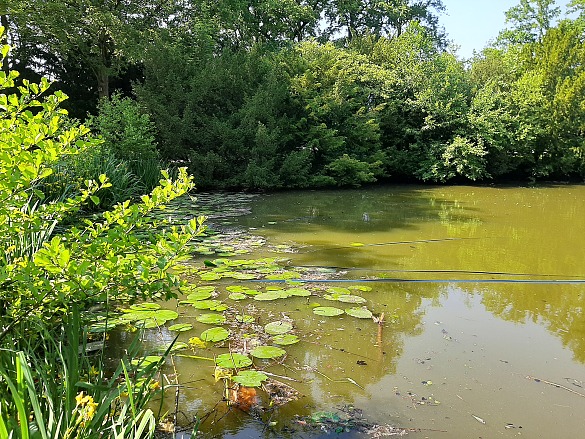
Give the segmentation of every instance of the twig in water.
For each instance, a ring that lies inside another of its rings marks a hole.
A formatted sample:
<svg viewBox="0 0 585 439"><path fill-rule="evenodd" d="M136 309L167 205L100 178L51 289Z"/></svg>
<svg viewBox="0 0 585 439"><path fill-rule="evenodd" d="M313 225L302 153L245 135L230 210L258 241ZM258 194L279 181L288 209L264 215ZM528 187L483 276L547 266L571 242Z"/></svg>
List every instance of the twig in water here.
<svg viewBox="0 0 585 439"><path fill-rule="evenodd" d="M565 390L577 395L585 398L585 394L583 394L560 384L541 379L532 376L528 376L525 378L532 380L536 382L542 382L549 385Z"/></svg>

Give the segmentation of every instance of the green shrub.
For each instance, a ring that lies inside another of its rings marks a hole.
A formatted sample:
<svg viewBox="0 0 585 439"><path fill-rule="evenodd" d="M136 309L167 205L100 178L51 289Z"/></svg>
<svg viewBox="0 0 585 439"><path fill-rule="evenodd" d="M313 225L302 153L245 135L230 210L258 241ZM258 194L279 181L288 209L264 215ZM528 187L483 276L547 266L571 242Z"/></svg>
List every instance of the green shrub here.
<svg viewBox="0 0 585 439"><path fill-rule="evenodd" d="M50 83L44 78L39 85L23 80L17 94L0 94L0 198L0 315L0 438L27 438L86 437L119 438L153 436L155 423L153 413L143 408L153 394L136 380L142 377L126 358L113 376L105 376L100 357L89 359L83 347L81 312L95 306L106 307L112 302L174 297L180 279L169 273L169 268L186 255L188 242L202 231L204 217L192 219L187 225L160 231L153 230L150 214L193 187L191 179L183 168L178 170L175 182L163 171L160 184L136 203L122 202L96 220L86 219L76 226L63 227L64 219L76 215L87 202L100 204L99 193L112 187L106 175L101 173L95 180L75 181L58 197L48 200L41 190L60 167L73 162L79 169L97 168L88 157L100 148L100 142L91 136L87 127L66 121L66 113L58 106L66 97L60 92L43 97ZM18 72L0 72L0 92L14 88ZM91 366L96 367L101 380L89 380ZM116 161L102 166L117 169ZM128 399L121 398L121 391L128 392ZM3 46L2 53L5 57L9 49Z"/></svg>
<svg viewBox="0 0 585 439"><path fill-rule="evenodd" d="M346 154L341 157L336 159L325 167L325 171L330 175L337 186L345 186L358 187L366 183L371 183L377 181L373 171L377 165L371 165L353 158Z"/></svg>

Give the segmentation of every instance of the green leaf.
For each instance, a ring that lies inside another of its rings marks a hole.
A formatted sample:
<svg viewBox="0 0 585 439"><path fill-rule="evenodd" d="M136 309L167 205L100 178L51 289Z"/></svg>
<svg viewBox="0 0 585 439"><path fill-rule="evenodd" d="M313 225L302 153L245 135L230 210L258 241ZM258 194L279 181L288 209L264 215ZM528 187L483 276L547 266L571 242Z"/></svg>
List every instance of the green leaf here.
<svg viewBox="0 0 585 439"><path fill-rule="evenodd" d="M252 359L245 355L236 353L225 353L217 356L215 360L216 365L222 368L228 369L241 368L249 367L252 363Z"/></svg>
<svg viewBox="0 0 585 439"><path fill-rule="evenodd" d="M293 329L293 325L291 323L283 321L275 321L265 325L264 329L267 334L273 335L284 334L291 331Z"/></svg>
<svg viewBox="0 0 585 439"><path fill-rule="evenodd" d="M255 318L253 316L244 314L242 315L237 315L235 318L236 321L242 323L253 323L255 322Z"/></svg>
<svg viewBox="0 0 585 439"><path fill-rule="evenodd" d="M238 373L238 375L232 378L233 381L245 387L260 387L262 384L262 382L268 379L268 376L263 373L256 370L245 370Z"/></svg>
<svg viewBox="0 0 585 439"><path fill-rule="evenodd" d="M254 300L261 301L270 301L289 297L286 293L281 290L279 291L270 291L253 296Z"/></svg>
<svg viewBox="0 0 585 439"><path fill-rule="evenodd" d="M364 307L360 308L350 308L345 310L345 313L351 316L363 319L370 319L374 316L373 315L371 311Z"/></svg>
<svg viewBox="0 0 585 439"><path fill-rule="evenodd" d="M290 334L279 334L281 335L277 335L272 338L273 343L280 345L290 345L298 343L300 340L298 336Z"/></svg>
<svg viewBox="0 0 585 439"><path fill-rule="evenodd" d="M190 330L194 327L190 324L182 323L179 324L171 325L168 329L172 331L181 332L185 332Z"/></svg>
<svg viewBox="0 0 585 439"><path fill-rule="evenodd" d="M302 288L294 288L286 290L286 293L290 296L308 297L311 296L311 292L308 291Z"/></svg>
<svg viewBox="0 0 585 439"><path fill-rule="evenodd" d="M313 313L317 315L330 317L337 316L338 316L344 313L344 311L338 308L334 307L325 307L319 306L321 307L317 307L313 308Z"/></svg>
<svg viewBox="0 0 585 439"><path fill-rule="evenodd" d="M220 314L213 313L209 313L207 314L203 314L197 317L196 320L201 323L210 324L222 324L226 322L226 317Z"/></svg>
<svg viewBox="0 0 585 439"><path fill-rule="evenodd" d="M212 311L216 311L220 312L226 310L227 306L220 301L218 300L202 300L200 301L195 301L192 305L194 308L199 309L207 309Z"/></svg>
<svg viewBox="0 0 585 439"><path fill-rule="evenodd" d="M227 329L220 327L215 327L205 331L200 335L200 339L207 342L218 342L226 340L229 336L229 332Z"/></svg>
<svg viewBox="0 0 585 439"><path fill-rule="evenodd" d="M258 346L249 353L254 357L264 359L270 359L280 357L286 354L286 351L280 348L273 346Z"/></svg>

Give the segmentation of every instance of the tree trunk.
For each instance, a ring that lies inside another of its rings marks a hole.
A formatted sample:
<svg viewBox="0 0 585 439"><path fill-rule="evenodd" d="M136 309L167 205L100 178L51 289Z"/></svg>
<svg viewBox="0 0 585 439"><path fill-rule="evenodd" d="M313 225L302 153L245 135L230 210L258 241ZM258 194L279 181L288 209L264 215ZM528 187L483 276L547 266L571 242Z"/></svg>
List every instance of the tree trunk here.
<svg viewBox="0 0 585 439"><path fill-rule="evenodd" d="M103 66L97 70L96 76L98 88L98 95L100 100L103 98L109 99L109 73L107 67Z"/></svg>
<svg viewBox="0 0 585 439"><path fill-rule="evenodd" d="M4 27L4 31L3 38L4 36L6 42L8 43L8 27L9 23L8 21L8 17L6 14L2 14L1 16L0 14L0 25ZM2 63L2 71L4 71L7 75L9 71L9 65L8 54Z"/></svg>

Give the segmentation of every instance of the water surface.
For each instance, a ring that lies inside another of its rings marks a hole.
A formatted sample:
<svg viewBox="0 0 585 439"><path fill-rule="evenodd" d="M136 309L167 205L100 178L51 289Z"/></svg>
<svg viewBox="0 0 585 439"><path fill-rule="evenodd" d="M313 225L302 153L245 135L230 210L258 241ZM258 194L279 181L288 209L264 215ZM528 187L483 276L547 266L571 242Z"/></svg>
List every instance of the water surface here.
<svg viewBox="0 0 585 439"><path fill-rule="evenodd" d="M382 328L370 320L359 320L349 317L329 318L313 316L309 299L268 303L265 310L267 322L284 314L293 319L304 341L289 348L285 366L269 370L302 382L289 382L305 396L281 409L271 430L245 413L234 411L220 421L219 411L202 429L209 436L240 437L277 437L285 434L295 414L305 415L346 405L361 409L369 421L418 430L411 437L448 438L500 437L565 438L580 437L585 429L585 284L555 283L551 280L585 280L585 186L561 186L532 188L504 187L388 187L348 191L294 192L259 196L250 200L250 213L235 219L235 226L250 229L275 244L286 242L299 250L287 255L289 266L307 266L335 270L339 279L376 279L371 292L364 293L368 306L377 316L384 312L385 322ZM214 385L209 365L181 359L177 361L182 381L192 385L181 394L185 418L211 410L221 398L222 386ZM348 432L342 437L359 437ZM297 432L293 437L309 437ZM549 283L526 283L541 280Z"/></svg>

